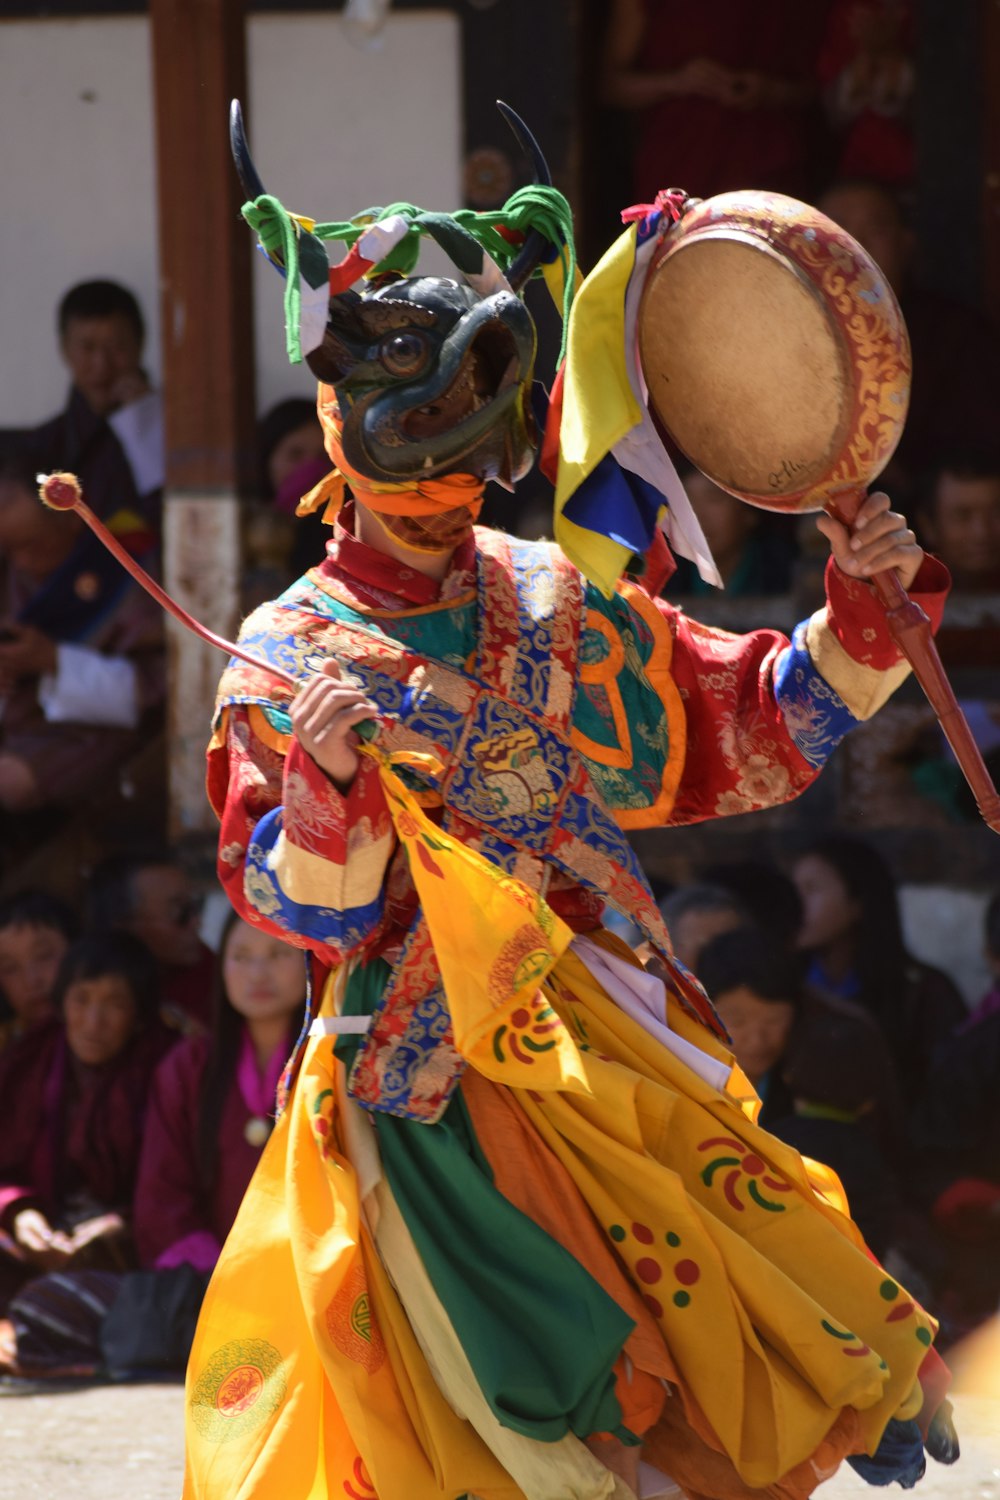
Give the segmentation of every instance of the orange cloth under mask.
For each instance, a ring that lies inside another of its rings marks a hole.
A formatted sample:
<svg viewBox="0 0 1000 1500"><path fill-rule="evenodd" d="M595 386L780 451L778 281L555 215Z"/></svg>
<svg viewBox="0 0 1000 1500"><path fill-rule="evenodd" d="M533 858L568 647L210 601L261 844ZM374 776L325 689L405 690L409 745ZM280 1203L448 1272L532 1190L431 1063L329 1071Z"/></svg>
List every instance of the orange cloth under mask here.
<svg viewBox="0 0 1000 1500"><path fill-rule="evenodd" d="M326 448L335 468L298 502L297 515L311 514L325 504L323 521L332 525L343 503L345 485L349 484L356 499L373 511L391 515L424 516L440 514L463 506L469 508L475 521L482 506L485 482L476 476L461 474L397 485L376 483L359 474L346 462L341 444L342 420L333 387L321 382L318 387L317 410L324 431Z"/></svg>

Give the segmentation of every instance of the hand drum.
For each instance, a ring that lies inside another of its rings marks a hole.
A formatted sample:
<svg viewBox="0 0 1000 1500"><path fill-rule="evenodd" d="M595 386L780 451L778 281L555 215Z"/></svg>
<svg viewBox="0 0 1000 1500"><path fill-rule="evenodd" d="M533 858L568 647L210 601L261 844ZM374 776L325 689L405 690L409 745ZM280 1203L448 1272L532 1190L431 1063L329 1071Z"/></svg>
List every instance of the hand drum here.
<svg viewBox="0 0 1000 1500"><path fill-rule="evenodd" d="M699 469L725 490L757 506L780 511L811 511L864 490L886 465L898 442L907 415L911 366L909 340L896 298L875 262L843 229L811 206L776 193L739 190L696 203L665 235L650 265L639 313L639 353L651 406L662 427Z"/></svg>
<svg viewBox="0 0 1000 1500"><path fill-rule="evenodd" d="M701 471L725 490L757 506L788 513L824 509L851 525L869 483L881 472L895 450L907 416L911 366L908 335L895 297L874 261L844 230L807 204L774 193L739 191L696 203L664 235L647 272L638 319L639 355L653 412L662 428ZM943 669L925 612L907 595L893 569L874 575L870 581L885 606L891 633L927 694L989 826L1000 833L1000 798Z"/></svg>

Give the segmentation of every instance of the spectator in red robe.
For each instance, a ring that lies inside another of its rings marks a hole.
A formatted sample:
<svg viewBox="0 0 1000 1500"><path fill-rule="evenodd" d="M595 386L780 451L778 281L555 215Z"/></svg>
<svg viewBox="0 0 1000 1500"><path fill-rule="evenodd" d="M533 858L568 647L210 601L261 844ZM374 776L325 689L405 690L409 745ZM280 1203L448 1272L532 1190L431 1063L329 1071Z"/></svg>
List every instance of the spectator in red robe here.
<svg viewBox="0 0 1000 1500"><path fill-rule="evenodd" d="M764 6L744 0L716 0L710 5L692 5L685 0L613 0L604 46L604 98L608 106L636 112L638 131L634 161L634 193L638 201L651 201L659 189L676 185L699 197L749 187L785 192L801 198L808 189L812 120L818 112L817 62L827 6L822 3L800 5L791 0L771 0Z"/></svg>
<svg viewBox="0 0 1000 1500"><path fill-rule="evenodd" d="M158 1024L156 964L139 942L120 934L78 940L65 955L54 990L58 1018L34 1028L5 1052L0 1067L0 1231L0 1312L18 1287L43 1272L84 1266L97 1269L127 1265L131 1255L128 1225L151 1074L170 1038Z"/></svg>
<svg viewBox="0 0 1000 1500"><path fill-rule="evenodd" d="M822 83L825 107L836 137L835 171L838 177L865 176L900 185L908 184L913 178L915 156L912 119L915 84L915 24L911 0L834 0L819 60L818 74Z"/></svg>

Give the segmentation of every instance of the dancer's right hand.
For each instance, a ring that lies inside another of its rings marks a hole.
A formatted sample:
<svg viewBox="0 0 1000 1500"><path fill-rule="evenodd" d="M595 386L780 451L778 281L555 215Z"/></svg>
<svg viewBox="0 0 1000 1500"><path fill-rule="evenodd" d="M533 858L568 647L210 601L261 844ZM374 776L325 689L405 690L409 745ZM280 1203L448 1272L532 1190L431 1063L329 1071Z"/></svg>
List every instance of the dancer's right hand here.
<svg viewBox="0 0 1000 1500"><path fill-rule="evenodd" d="M293 702L290 713L294 733L305 750L341 790L346 790L355 776L359 760L354 726L377 712L377 708L360 689L345 681L339 665L331 659L307 684Z"/></svg>

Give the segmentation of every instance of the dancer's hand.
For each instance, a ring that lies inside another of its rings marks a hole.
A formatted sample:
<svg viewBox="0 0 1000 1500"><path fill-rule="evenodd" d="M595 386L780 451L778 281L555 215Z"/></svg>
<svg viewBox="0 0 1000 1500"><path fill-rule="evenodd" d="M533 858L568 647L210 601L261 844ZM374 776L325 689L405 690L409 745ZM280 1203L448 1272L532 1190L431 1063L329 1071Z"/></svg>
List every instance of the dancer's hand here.
<svg viewBox="0 0 1000 1500"><path fill-rule="evenodd" d="M377 708L361 690L346 681L338 664L330 659L294 700L291 709L292 726L299 743L341 790L347 790L356 773L359 759L354 725L377 713Z"/></svg>
<svg viewBox="0 0 1000 1500"><path fill-rule="evenodd" d="M904 516L891 510L889 497L880 491L866 497L850 530L825 512L817 517L816 526L828 540L836 563L846 575L866 580L876 573L892 568L896 569L904 589L910 589L925 556Z"/></svg>

